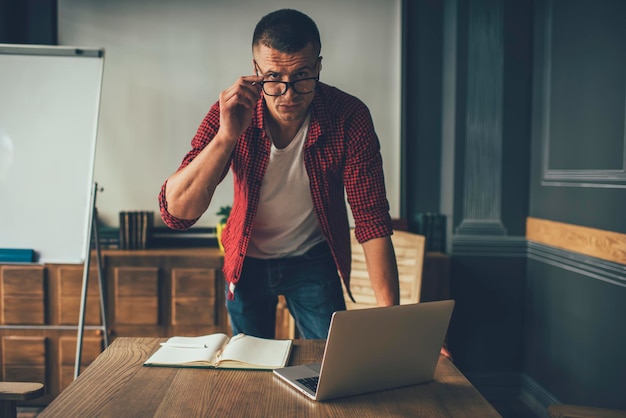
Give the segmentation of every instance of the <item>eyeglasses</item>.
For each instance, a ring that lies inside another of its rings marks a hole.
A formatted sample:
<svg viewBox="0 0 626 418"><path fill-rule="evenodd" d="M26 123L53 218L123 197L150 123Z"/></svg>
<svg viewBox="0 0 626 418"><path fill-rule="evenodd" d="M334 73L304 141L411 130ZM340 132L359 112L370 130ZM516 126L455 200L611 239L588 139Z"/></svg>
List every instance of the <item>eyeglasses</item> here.
<svg viewBox="0 0 626 418"><path fill-rule="evenodd" d="M299 94L309 94L314 92L318 81L319 81L319 74L317 77L305 78L290 82L282 81L262 81L259 83L262 87L264 93L269 96L280 96L286 94L289 88L292 87L295 92Z"/></svg>

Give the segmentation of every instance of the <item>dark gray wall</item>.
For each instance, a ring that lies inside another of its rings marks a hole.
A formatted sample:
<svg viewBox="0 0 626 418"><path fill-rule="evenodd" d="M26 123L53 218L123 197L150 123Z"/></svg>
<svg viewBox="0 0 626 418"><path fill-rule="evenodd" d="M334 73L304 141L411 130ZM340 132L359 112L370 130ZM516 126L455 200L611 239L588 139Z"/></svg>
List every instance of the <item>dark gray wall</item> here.
<svg viewBox="0 0 626 418"><path fill-rule="evenodd" d="M538 3L536 23L536 49L533 115L533 162L532 195L530 210L532 216L617 232L626 233L626 218L623 214L626 203L626 135L624 123L626 96L626 26L624 22L626 3L620 0L604 0L593 4L583 1L544 0Z"/></svg>
<svg viewBox="0 0 626 418"><path fill-rule="evenodd" d="M598 263L594 259L535 245L528 266L528 276L525 303L524 374L542 389L544 398L552 397L559 402L620 409L626 409L626 366L623 356L626 345L626 327L622 324L626 314L626 289L603 279L615 273L626 278L626 267L608 263Z"/></svg>
<svg viewBox="0 0 626 418"><path fill-rule="evenodd" d="M533 117L533 141L530 216L621 233L626 233L625 121L626 109L626 3L620 0L587 1L581 0L542 0L537 2L536 15ZM626 266L532 243L530 243L525 303L524 374L561 402L626 409L626 361L622 358L626 348L626 327L622 324L626 314Z"/></svg>
<svg viewBox="0 0 626 418"><path fill-rule="evenodd" d="M626 346L626 328L620 322L626 312L626 266L526 241L525 224L528 216L622 233L626 232L626 134L625 130L626 100L626 3L620 0L587 1L583 0L444 0L440 2L423 1L405 8L405 24L424 26L409 28L405 90L412 99L405 102L405 199L408 219L418 211L440 210L451 220L448 232L451 262L451 294L457 302L448 340L458 367L495 403L503 396L521 396L541 415L549 403L562 402L626 409L626 362L622 359ZM417 64L432 62L435 69L443 56L442 77L427 75ZM443 122L453 121L454 143L445 136L446 124L439 129L441 147L433 137ZM441 87L441 110L426 107L432 98Z"/></svg>

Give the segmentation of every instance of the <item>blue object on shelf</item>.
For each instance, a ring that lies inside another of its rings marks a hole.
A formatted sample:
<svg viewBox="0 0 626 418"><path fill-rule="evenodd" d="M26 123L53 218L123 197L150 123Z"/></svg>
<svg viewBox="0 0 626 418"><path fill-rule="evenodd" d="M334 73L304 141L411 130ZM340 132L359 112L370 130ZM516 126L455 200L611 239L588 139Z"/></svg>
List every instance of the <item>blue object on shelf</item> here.
<svg viewBox="0 0 626 418"><path fill-rule="evenodd" d="M35 254L33 249L6 249L0 248L0 263L11 263L15 262L24 263L29 263L34 261L34 254Z"/></svg>

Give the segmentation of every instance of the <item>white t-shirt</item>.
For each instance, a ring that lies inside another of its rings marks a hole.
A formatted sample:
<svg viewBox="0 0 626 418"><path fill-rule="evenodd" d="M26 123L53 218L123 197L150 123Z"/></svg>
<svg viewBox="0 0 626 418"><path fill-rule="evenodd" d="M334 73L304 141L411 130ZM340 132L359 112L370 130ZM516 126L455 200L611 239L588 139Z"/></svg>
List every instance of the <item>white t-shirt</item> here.
<svg viewBox="0 0 626 418"><path fill-rule="evenodd" d="M247 256L265 259L301 255L324 239L320 229L311 198L309 178L304 164L304 144L307 136L310 120L308 116L290 144L282 149L278 149L272 143L269 162L262 184L259 203L252 230Z"/></svg>

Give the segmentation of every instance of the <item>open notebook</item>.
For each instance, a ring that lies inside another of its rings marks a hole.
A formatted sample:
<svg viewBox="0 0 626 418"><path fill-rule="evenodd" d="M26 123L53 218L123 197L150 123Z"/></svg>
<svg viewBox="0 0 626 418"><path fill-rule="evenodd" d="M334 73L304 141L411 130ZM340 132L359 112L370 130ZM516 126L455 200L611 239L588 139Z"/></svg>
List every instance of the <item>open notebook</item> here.
<svg viewBox="0 0 626 418"><path fill-rule="evenodd" d="M287 364L292 346L292 340L282 340L266 339L240 334L229 339L226 334L218 333L214 334L196 337L171 337L143 364L147 366L218 368L268 370L283 367Z"/></svg>

